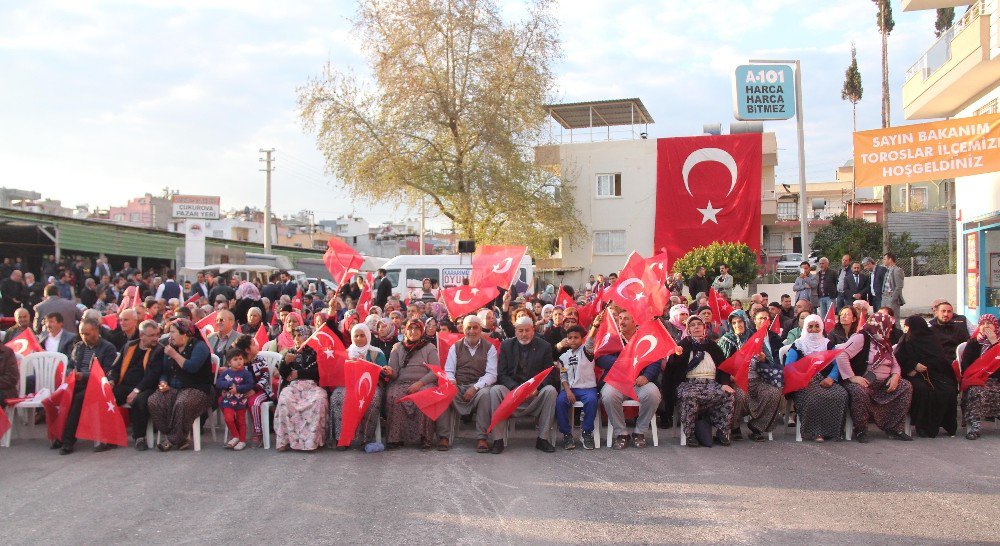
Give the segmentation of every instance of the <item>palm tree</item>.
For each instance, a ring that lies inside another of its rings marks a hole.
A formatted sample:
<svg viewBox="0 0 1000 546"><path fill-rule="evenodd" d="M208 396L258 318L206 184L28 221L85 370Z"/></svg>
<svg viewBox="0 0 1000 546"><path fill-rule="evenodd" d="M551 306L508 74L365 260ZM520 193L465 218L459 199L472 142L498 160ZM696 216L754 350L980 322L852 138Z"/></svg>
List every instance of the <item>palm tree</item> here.
<svg viewBox="0 0 1000 546"><path fill-rule="evenodd" d="M887 129L890 125L890 101L888 77L887 44L887 39L894 27L890 0L873 0L877 7L876 21L881 37L882 87L882 101L881 105L882 121L882 127ZM883 184L883 251L888 253L889 247L888 215L891 209L891 187Z"/></svg>

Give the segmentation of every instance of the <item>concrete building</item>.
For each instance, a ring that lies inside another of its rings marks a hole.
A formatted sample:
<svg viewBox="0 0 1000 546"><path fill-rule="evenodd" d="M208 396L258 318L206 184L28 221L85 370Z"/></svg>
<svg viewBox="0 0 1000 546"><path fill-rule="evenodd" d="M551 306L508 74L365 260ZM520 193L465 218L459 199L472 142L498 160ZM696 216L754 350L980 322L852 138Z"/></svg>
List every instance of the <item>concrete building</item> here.
<svg viewBox="0 0 1000 546"><path fill-rule="evenodd" d="M633 98L547 106L560 132L550 131L554 143L536 147L536 163L549 169L571 183L579 218L587 230L584 238L571 246L560 238L554 245L557 249L549 258L536 257L536 270L543 279L579 286L592 274L616 272L622 267L629 253L635 250L645 257L653 254L655 212L657 142L646 138L646 129L653 120L640 100ZM773 226L777 213L774 169L777 162L777 145L774 133L763 133L762 226Z"/></svg>
<svg viewBox="0 0 1000 546"><path fill-rule="evenodd" d="M907 11L966 6L964 13L957 13L953 26L936 39L908 70L902 90L904 113L907 120L927 120L939 118L959 118L998 113L1000 92L1000 0L959 1L955 0L903 0L903 9ZM956 212L956 264L959 278L955 304L956 310L975 320L983 313L1000 314L1000 173L993 173L957 178L954 183Z"/></svg>
<svg viewBox="0 0 1000 546"><path fill-rule="evenodd" d="M130 199L124 207L109 207L108 212L109 220L121 225L161 229L166 229L171 219L172 212L170 199L162 197L156 197L147 192L144 196Z"/></svg>

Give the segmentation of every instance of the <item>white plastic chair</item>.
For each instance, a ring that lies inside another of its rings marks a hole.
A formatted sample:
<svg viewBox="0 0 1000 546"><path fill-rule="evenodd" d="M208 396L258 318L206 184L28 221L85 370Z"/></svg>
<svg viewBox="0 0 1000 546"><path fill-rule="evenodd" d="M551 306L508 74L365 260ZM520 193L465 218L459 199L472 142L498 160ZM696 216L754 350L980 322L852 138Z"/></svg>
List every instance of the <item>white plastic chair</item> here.
<svg viewBox="0 0 1000 546"><path fill-rule="evenodd" d="M192 434L193 450L197 452L201 450L201 417L199 416L193 422L191 436ZM213 385L214 385L218 375L220 360L217 355L212 354L211 359L213 371ZM152 447L150 440L154 433L152 421L150 418L147 427L147 446ZM211 425L213 441L216 441L216 432L214 424ZM161 435L160 431L156 431L156 439L155 443L159 444ZM213 414L211 412L206 422L211 423ZM214 414L218 416L222 413L215 410Z"/></svg>
<svg viewBox="0 0 1000 546"><path fill-rule="evenodd" d="M658 432L656 416L654 412L650 423L651 433L654 447L658 447ZM606 442L609 447L612 445L613 429L609 420L607 428ZM638 401L628 399L623 401L622 407L634 407L639 408L640 405ZM681 429L681 445L685 445L685 438L683 433L683 429ZM595 422L599 420L595 418Z"/></svg>
<svg viewBox="0 0 1000 546"><path fill-rule="evenodd" d="M789 351L792 347L792 345L787 345L782 347L779 351L779 362L783 367L785 364L785 359Z"/></svg>
<svg viewBox="0 0 1000 546"><path fill-rule="evenodd" d="M275 406L275 402L268 400L261 404L260 408L261 416L262 433L264 449L271 449L271 444L270 412ZM277 373L277 368L282 358L280 353L269 351L261 351L257 354L264 359L267 365L269 371L269 375L272 379Z"/></svg>
<svg viewBox="0 0 1000 546"><path fill-rule="evenodd" d="M20 360L20 368L18 392L18 397L26 397L26 381L28 376L35 375L36 393L46 388L51 392L56 391L56 375L62 378L68 364L68 357L61 352L34 352ZM31 410L43 407L41 401L30 400L21 402L5 409L5 412L11 424L11 428L0 440L0 446L8 447L14 432L17 410Z"/></svg>

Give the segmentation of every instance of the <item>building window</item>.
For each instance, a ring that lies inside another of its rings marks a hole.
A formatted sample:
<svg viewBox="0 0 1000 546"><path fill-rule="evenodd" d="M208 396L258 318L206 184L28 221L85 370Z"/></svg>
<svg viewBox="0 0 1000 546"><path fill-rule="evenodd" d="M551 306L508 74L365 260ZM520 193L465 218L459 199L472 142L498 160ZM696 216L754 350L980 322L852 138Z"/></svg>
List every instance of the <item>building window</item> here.
<svg viewBox="0 0 1000 546"><path fill-rule="evenodd" d="M977 116L987 114L996 114L998 111L998 101L996 97L979 108L974 112L974 116Z"/></svg>
<svg viewBox="0 0 1000 546"><path fill-rule="evenodd" d="M132 212L134 213L130 213L130 222L136 223L140 221L140 214L138 213Z"/></svg>
<svg viewBox="0 0 1000 546"><path fill-rule="evenodd" d="M909 207L908 211L920 211L928 209L928 188L924 187L910 186ZM906 208L907 198L907 186L903 186L899 188L900 201Z"/></svg>
<svg viewBox="0 0 1000 546"><path fill-rule="evenodd" d="M626 253L625 234L625 230L615 231L600 231L594 232L594 254L603 255L619 255Z"/></svg>
<svg viewBox="0 0 1000 546"><path fill-rule="evenodd" d="M215 238L224 238L224 232L221 230L213 230L211 235Z"/></svg>
<svg viewBox="0 0 1000 546"><path fill-rule="evenodd" d="M864 221L871 223L877 223L878 215L877 211L863 211L862 216Z"/></svg>
<svg viewBox="0 0 1000 546"><path fill-rule="evenodd" d="M621 173L612 173L608 174L597 174L597 198L608 198L621 197Z"/></svg>
<svg viewBox="0 0 1000 546"><path fill-rule="evenodd" d="M124 221L124 214L120 213L116 213L114 216L114 220L118 222L120 222Z"/></svg>
<svg viewBox="0 0 1000 546"><path fill-rule="evenodd" d="M777 216L779 220L793 220L798 218L797 210L797 202L792 201L777 202Z"/></svg>

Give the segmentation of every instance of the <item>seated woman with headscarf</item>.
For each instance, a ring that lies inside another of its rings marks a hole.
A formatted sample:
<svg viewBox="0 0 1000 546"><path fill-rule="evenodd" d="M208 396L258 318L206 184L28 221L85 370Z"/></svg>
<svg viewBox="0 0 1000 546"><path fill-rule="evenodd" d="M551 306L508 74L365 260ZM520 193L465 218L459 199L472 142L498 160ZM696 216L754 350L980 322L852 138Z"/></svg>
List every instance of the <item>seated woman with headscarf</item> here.
<svg viewBox="0 0 1000 546"><path fill-rule="evenodd" d="M728 374L717 370L717 365L722 363L724 359L722 351L717 344L706 338L704 321L699 316L691 316L686 325L688 336L681 340L674 354L669 357L665 373L679 378L677 390L683 430L687 438L687 447L700 447L695 435L695 424L700 412L709 413L717 441L724 446L730 445L730 424L733 408L733 389L730 385L731 378Z"/></svg>
<svg viewBox="0 0 1000 546"><path fill-rule="evenodd" d="M791 394L800 423L802 436L818 442L833 438L840 438L843 430L849 397L847 391L838 382L840 375L835 362L831 362L828 366L818 372L806 387ZM810 314L803 321L803 334L793 342L786 357L786 365L817 352L834 349L834 343L823 335L823 321L818 315Z"/></svg>
<svg viewBox="0 0 1000 546"><path fill-rule="evenodd" d="M163 351L164 357L157 391L150 395L147 402L149 416L158 430L167 438L157 446L160 451L168 451L175 448L182 450L190 449L192 423L211 406L210 394L214 379L209 348L194 323L186 319L177 319L168 326L169 340Z"/></svg>
<svg viewBox="0 0 1000 546"><path fill-rule="evenodd" d="M323 446L326 434L326 423L328 416L328 403L326 391L318 386L319 376L319 368L315 351L306 343L312 332L308 326L300 326L295 330L293 347L287 349L278 369L282 382L276 407L275 420L276 451L285 451L289 449L311 451Z"/></svg>
<svg viewBox="0 0 1000 546"><path fill-rule="evenodd" d="M289 312L285 318L283 328L280 334L273 340L265 344L265 347L261 349L265 351L283 353L295 346L294 334L298 328L304 325L302 317L298 312Z"/></svg>
<svg viewBox="0 0 1000 546"><path fill-rule="evenodd" d="M734 386L734 407L731 425L730 439L742 439L741 425L743 417L749 414L750 439L759 442L765 441L775 425L782 397L783 367L778 360L778 352L782 346L780 336L768 330L766 340L760 353L751 358L749 370L748 393ZM742 311L734 311L730 316L730 323L733 329L724 345L720 342L725 358L729 358L739 350L750 336ZM767 330L771 319L767 310L760 310L754 318L757 329Z"/></svg>
<svg viewBox="0 0 1000 546"><path fill-rule="evenodd" d="M682 338L686 336L686 322L690 316L690 312L687 306L682 304L677 304L670 307L668 320L665 324L666 329L676 343L679 343Z"/></svg>
<svg viewBox="0 0 1000 546"><path fill-rule="evenodd" d="M981 435L981 420L1000 416L1000 369L989 376L984 385L980 386L970 386L964 392L962 398L963 415L970 428L966 435L968 440L977 440ZM984 314L980 317L978 328L978 334L969 340L964 351L961 356L961 369L963 373L984 353L1000 342L1000 322L994 315Z"/></svg>
<svg viewBox="0 0 1000 546"><path fill-rule="evenodd" d="M377 324L371 344L383 352L383 354L390 354L392 350L398 341L397 336L397 330L394 323L391 318L387 317L381 319Z"/></svg>
<svg viewBox="0 0 1000 546"><path fill-rule="evenodd" d="M837 345L845 343L849 338L858 332L859 324L859 315L856 309L848 306L841 309L838 315L837 323L828 335L830 340Z"/></svg>
<svg viewBox="0 0 1000 546"><path fill-rule="evenodd" d="M904 420L909 410L912 396L912 388L910 383L901 379L901 370L895 358L889 339L893 319L887 315L876 314L870 316L860 331L850 337L846 343L836 346L844 351L837 356L837 363L843 386L847 389L850 397L850 410L855 432L854 437L859 443L868 443L867 425L870 418L893 439L913 441L904 431Z"/></svg>
<svg viewBox="0 0 1000 546"><path fill-rule="evenodd" d="M918 436L933 438L937 436L940 428L944 428L949 436L954 436L957 430L957 383L950 361L946 356L940 343L925 320L918 316L909 316L904 323L904 333L896 349L896 358L900 366L903 376L912 385L913 393L910 409L911 422L915 427Z"/></svg>
<svg viewBox="0 0 1000 546"><path fill-rule="evenodd" d="M263 323L263 313L261 308L255 306L248 309L246 313L246 324L239 324L238 331L243 334L254 336Z"/></svg>
<svg viewBox="0 0 1000 546"><path fill-rule="evenodd" d="M249 309L254 307L263 308L260 293L258 289L253 283L246 281L242 281L236 289L235 294L236 303L232 309L237 324L242 325L248 322L248 313Z"/></svg>
<svg viewBox="0 0 1000 546"><path fill-rule="evenodd" d="M360 323L351 328L351 344L347 347L348 358L356 360L365 360L384 368L389 363L381 350L371 345L371 332L366 323ZM375 433L379 418L382 398L382 388L379 384L376 389L373 399L366 413L357 428L354 440L364 446L375 441ZM330 396L329 408L330 406L329 433L330 445L335 446L338 451L346 450L348 446L337 446L341 431L342 415L345 393L345 387L336 387Z"/></svg>
<svg viewBox="0 0 1000 546"><path fill-rule="evenodd" d="M420 320L412 319L405 324L405 336L402 342L397 344L392 351L389 358L389 365L383 368L388 381L386 401L386 410L388 430L387 439L387 448L398 448L407 443L419 443L424 450L431 449L435 434L435 423L420 411L412 401L399 403L399 399L427 388L433 388L437 381L436 375L428 369L427 365L440 365L437 349L424 338L424 326ZM438 445L438 450L448 450L448 438L440 438Z"/></svg>
<svg viewBox="0 0 1000 546"><path fill-rule="evenodd" d="M783 345L790 345L792 344L805 333L804 322L805 319L812 314L810 311L802 311L798 314L796 326L788 331L783 341Z"/></svg>

